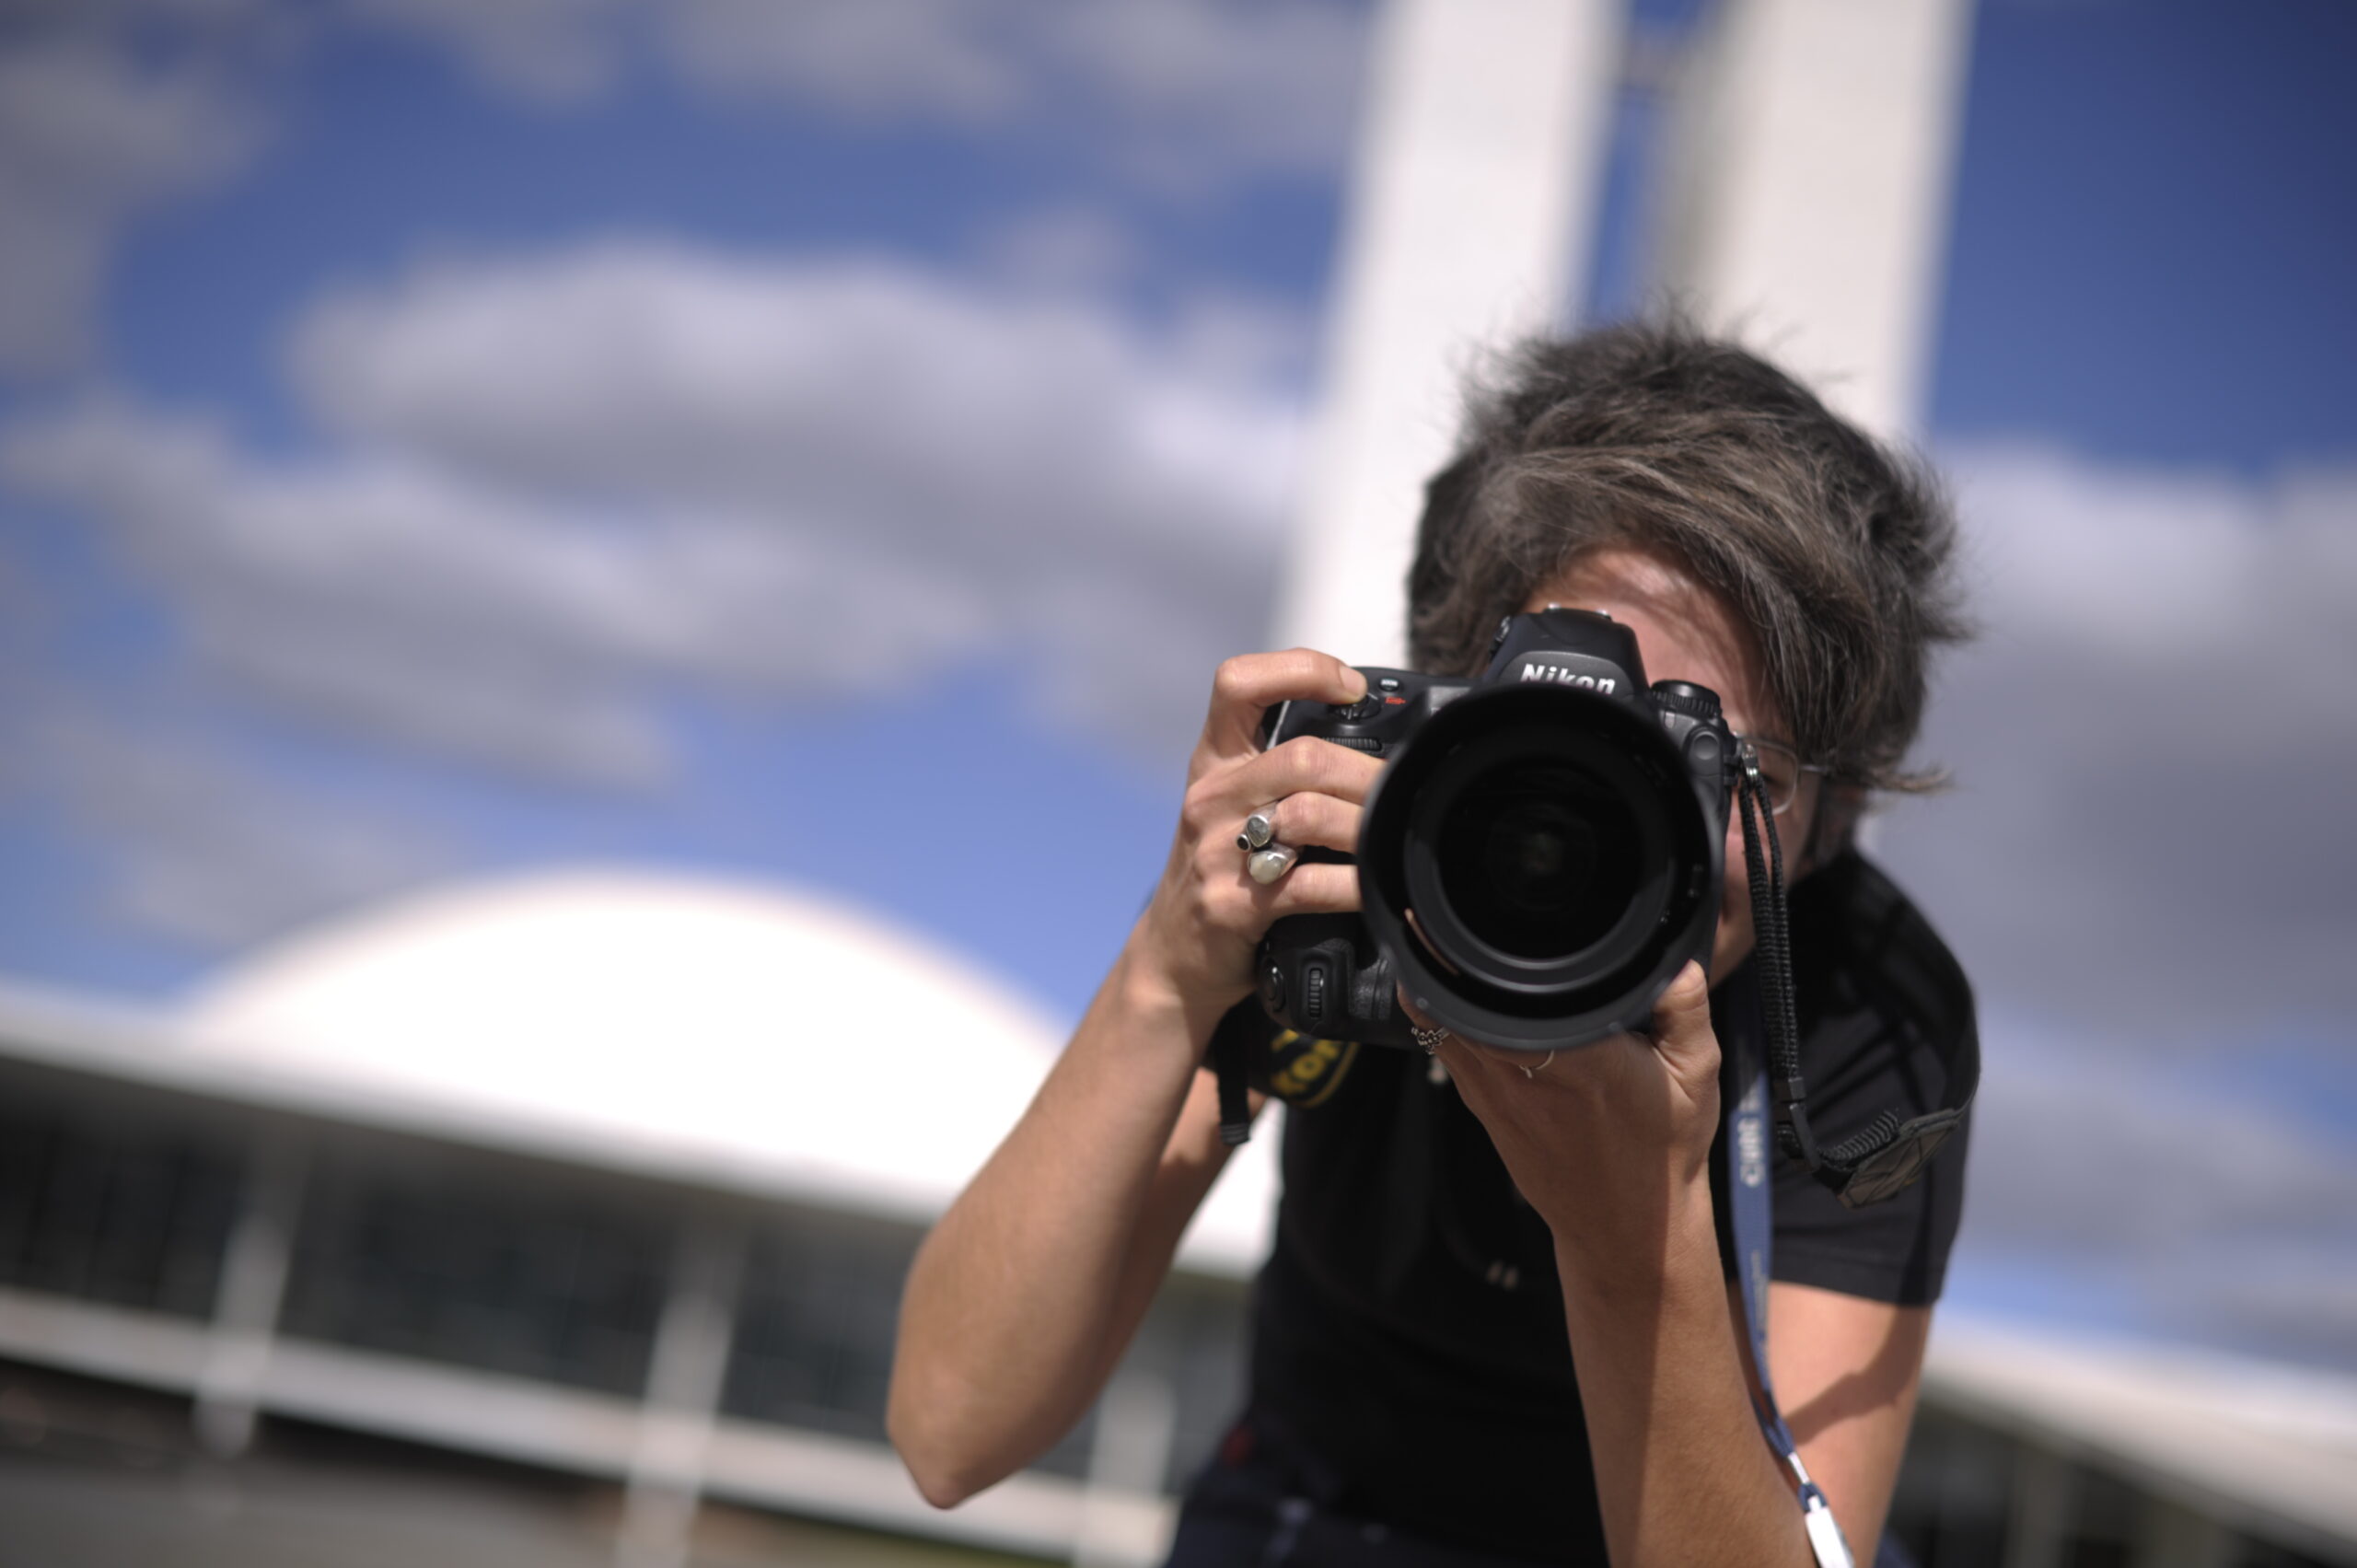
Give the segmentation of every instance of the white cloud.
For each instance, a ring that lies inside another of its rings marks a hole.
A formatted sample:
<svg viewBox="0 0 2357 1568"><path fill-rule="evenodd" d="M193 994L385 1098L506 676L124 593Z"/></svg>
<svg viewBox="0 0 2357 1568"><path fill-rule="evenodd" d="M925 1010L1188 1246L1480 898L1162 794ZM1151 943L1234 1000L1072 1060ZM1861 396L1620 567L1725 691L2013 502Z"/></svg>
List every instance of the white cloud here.
<svg viewBox="0 0 2357 1568"><path fill-rule="evenodd" d="M1073 77L1094 84L1108 105L1131 107L1142 133L1127 152L1138 164L1185 180L1211 152L1243 165L1307 172L1338 170L1347 148L1364 55L1364 8L1319 0L1125 0L1085 7L1076 15L1047 6L1041 25L1044 46L1057 50Z"/></svg>
<svg viewBox="0 0 2357 1568"><path fill-rule="evenodd" d="M2357 1150L2338 1144L2266 1104L2263 1089L2223 1097L2202 1074L2155 1060L2140 1074L2123 1076L2107 1054L2072 1038L2024 1027L2001 1014L1992 1021L1991 1061L1984 1098L1976 1107L1972 1223L1977 1232L2000 1233L2011 1243L2066 1253L2112 1250L2180 1260L2194 1247L2256 1246L2330 1228L2357 1242Z"/></svg>
<svg viewBox="0 0 2357 1568"><path fill-rule="evenodd" d="M338 24L408 35L441 48L493 91L543 108L596 101L648 70L668 70L694 91L792 107L862 125L927 125L1048 141L1109 160L1117 172L1168 187L1202 190L1266 173L1332 173L1341 166L1362 57L1363 8L1341 0L1112 0L1076 7L1042 0L346 0L332 9L283 0L83 0L28 7L0 41L0 376L46 376L84 367L95 348L94 308L120 235L146 212L220 182L245 165L270 128L286 73L308 40Z"/></svg>
<svg viewBox="0 0 2357 1568"><path fill-rule="evenodd" d="M351 12L361 20L441 44L488 87L541 106L575 105L598 97L621 78L630 41L622 28L630 0L344 0Z"/></svg>
<svg viewBox="0 0 2357 1568"><path fill-rule="evenodd" d="M169 48L155 60L131 47L143 6L95 6L53 13L49 25L20 30L0 51L0 375L41 375L70 370L87 362L94 346L93 311L115 238L128 223L157 204L190 193L233 172L256 145L261 127L221 60L203 48Z"/></svg>
<svg viewBox="0 0 2357 1568"><path fill-rule="evenodd" d="M552 256L446 265L320 304L293 333L296 384L342 445L307 462L261 458L203 425L118 404L87 404L15 428L0 451L8 476L105 527L167 590L200 651L261 691L384 737L584 779L643 783L666 765L660 694L691 686L819 700L890 691L958 658L1010 656L1040 672L1035 689L1066 723L1116 730L1166 751L1192 728L1211 664L1260 635L1298 413L1292 398L1216 327L1150 332L1104 307L992 295L895 264L760 262L665 246L617 244Z"/></svg>
<svg viewBox="0 0 2357 1568"><path fill-rule="evenodd" d="M610 88L643 60L666 65L693 88L741 100L774 101L855 124L918 124L991 134L1033 133L1076 113L1091 122L1084 149L1107 153L1129 172L1193 187L1270 172L1327 172L1338 168L1346 145L1363 51L1364 7L1339 0L1097 0L1081 6L1047 0L347 0L360 19L439 41L489 85L540 104L582 101Z"/></svg>
<svg viewBox="0 0 2357 1568"><path fill-rule="evenodd" d="M103 847L107 912L158 935L206 949L245 945L456 869L461 857L442 835L373 805L363 807L259 770L210 739L188 734L157 714L128 714L13 681L0 694L0 798L13 793L52 804L85 841Z"/></svg>
<svg viewBox="0 0 2357 1568"><path fill-rule="evenodd" d="M911 122L980 129L1038 126L1076 111L1103 128L1093 140L1132 171L1183 184L1206 184L1239 175L1337 171L1345 153L1364 48L1364 10L1334 0L1107 0L1078 7L1040 0L837 0L784 8L758 0L678 0L664 27L673 58L687 78L720 91L774 97L865 121Z"/></svg>
<svg viewBox="0 0 2357 1568"><path fill-rule="evenodd" d="M726 91L774 95L867 121L913 119L969 126L1005 122L1026 108L1031 74L1015 41L1029 29L1024 6L999 0L828 0L786 8L753 0L677 0L666 29L672 58L689 79Z"/></svg>
<svg viewBox="0 0 2357 1568"><path fill-rule="evenodd" d="M2357 472L2316 470L2266 482L2088 462L2049 450L1985 447L1954 454L1986 634L1941 675L1924 750L1955 768L1955 794L1894 810L1879 843L1948 929L1986 991L2131 1052L2213 1049L2251 1039L2321 1030L2344 1038L2356 1012L2357 842L2347 807L2357 769Z"/></svg>
<svg viewBox="0 0 2357 1568"><path fill-rule="evenodd" d="M1975 1112L1970 1186L1956 1266L1959 1289L1969 1295L1977 1272L1996 1279L2042 1276L2054 1284L2092 1283L2131 1304L2147 1330L2357 1365L2357 1150L2318 1125L2268 1104L2263 1084L2221 1094L2224 1074L2182 1070L2155 1060L2124 1073L2117 1057L2075 1040L2000 1019L1991 1030L1988 1079Z"/></svg>
<svg viewBox="0 0 2357 1568"><path fill-rule="evenodd" d="M2319 470L2267 480L2099 462L2049 448L2012 445L1952 451L1983 638L1956 656L1940 679L1924 749L1956 770L1953 795L1898 807L1881 826L1878 849L1957 946L1983 1001L1988 1057L1956 1278L2108 1301L2152 1330L2357 1365L2357 1167L2346 1120L2357 1098L2351 1046L2357 1016L2357 832L2349 815L2357 754L2357 471Z"/></svg>
<svg viewBox="0 0 2357 1568"><path fill-rule="evenodd" d="M1026 214L984 234L978 253L986 269L1017 285L1056 291L1083 292L1103 288L1137 274L1146 259L1133 233L1109 213L1071 207Z"/></svg>
<svg viewBox="0 0 2357 1568"><path fill-rule="evenodd" d="M2096 656L2151 664L2201 662L2222 650L2245 651L2285 633L2322 640L2297 651L2321 653L2339 678L2357 667L2357 630L2347 612L2357 606L2357 470L2305 470L2260 483L2228 474L2092 463L2053 448L1997 445L1956 453L1961 505L1969 524L1986 612L2001 638L2049 642Z"/></svg>
<svg viewBox="0 0 2357 1568"><path fill-rule="evenodd" d="M1258 534L1291 440L1286 400L1232 378L1233 360L1199 348L1200 336L1152 336L1108 307L1075 300L995 295L889 260L752 262L678 246L621 243L539 259L429 268L388 289L346 295L310 312L294 337L293 367L310 405L358 445L416 453L535 487L783 509L817 524L853 511L866 526L942 539L993 533L1085 545L1110 535L1180 541L1207 529ZM1051 473L1055 499L1032 493Z"/></svg>

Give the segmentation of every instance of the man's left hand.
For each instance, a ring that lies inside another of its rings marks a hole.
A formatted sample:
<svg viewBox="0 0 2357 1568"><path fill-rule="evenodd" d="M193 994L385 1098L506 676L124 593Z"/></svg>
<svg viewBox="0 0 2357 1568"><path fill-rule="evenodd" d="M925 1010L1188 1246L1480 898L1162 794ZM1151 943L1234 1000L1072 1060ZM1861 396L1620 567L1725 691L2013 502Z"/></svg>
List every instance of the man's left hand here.
<svg viewBox="0 0 2357 1568"><path fill-rule="evenodd" d="M1648 1033L1623 1033L1553 1054L1504 1050L1448 1036L1438 1051L1467 1104L1484 1125L1518 1189L1548 1222L1566 1260L1609 1273L1659 1268L1674 1205L1707 1198L1707 1161L1718 1123L1720 1049L1712 1026L1708 982L1699 963L1689 962L1657 1002Z"/></svg>

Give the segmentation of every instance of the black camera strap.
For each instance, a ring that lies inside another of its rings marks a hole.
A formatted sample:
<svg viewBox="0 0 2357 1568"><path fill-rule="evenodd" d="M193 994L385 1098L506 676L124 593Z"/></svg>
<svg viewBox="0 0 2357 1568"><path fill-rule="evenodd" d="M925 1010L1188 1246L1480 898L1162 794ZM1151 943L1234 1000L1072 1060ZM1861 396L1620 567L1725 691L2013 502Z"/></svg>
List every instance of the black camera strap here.
<svg viewBox="0 0 2357 1568"><path fill-rule="evenodd" d="M1233 1013L1215 1028L1208 1050L1216 1080L1220 1138L1223 1144L1231 1148L1240 1146L1250 1138L1252 1117L1248 1095L1250 1086L1249 1059L1252 1045L1244 1029L1232 1026Z"/></svg>
<svg viewBox="0 0 2357 1568"><path fill-rule="evenodd" d="M1977 1091L1980 1070L1977 1037L1968 1029L1956 1056L1946 1063L1947 1102L1937 1109L1901 1122L1897 1112L1885 1109L1865 1130L1832 1144L1820 1144L1809 1121L1794 992L1792 952L1782 849L1755 751L1747 744L1741 749L1737 795L1755 930L1756 963L1766 1025L1767 1070L1775 1113L1778 1147L1788 1157L1797 1159L1849 1208L1861 1208L1890 1197L1911 1183L1965 1116Z"/></svg>

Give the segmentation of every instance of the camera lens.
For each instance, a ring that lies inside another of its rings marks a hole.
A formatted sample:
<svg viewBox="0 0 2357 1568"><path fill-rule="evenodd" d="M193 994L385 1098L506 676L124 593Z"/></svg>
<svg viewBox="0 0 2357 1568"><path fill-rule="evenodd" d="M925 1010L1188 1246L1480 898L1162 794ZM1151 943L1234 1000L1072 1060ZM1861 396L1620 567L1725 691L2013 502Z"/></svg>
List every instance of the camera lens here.
<svg viewBox="0 0 2357 1568"><path fill-rule="evenodd" d="M1724 780L1692 763L1681 738L1699 715L1646 696L1631 637L1613 661L1591 654L1594 626L1546 622L1538 631L1563 633L1565 651L1515 656L1428 714L1383 772L1366 803L1356 849L1364 925L1409 999L1437 1022L1469 1038L1519 1049L1555 1050L1597 1039L1643 1020L1685 960L1710 952L1720 895Z"/></svg>
<svg viewBox="0 0 2357 1568"><path fill-rule="evenodd" d="M1553 1044L1625 1024L1712 924L1715 843L1683 759L1650 709L1579 691L1520 684L1469 693L1434 716L1383 778L1369 804L1359 843L1364 911L1376 938L1395 953L1420 1005L1473 1039Z"/></svg>
<svg viewBox="0 0 2357 1568"><path fill-rule="evenodd" d="M1499 769L1458 795L1438 830L1442 889L1453 912L1476 939L1504 953L1531 960L1557 959L1590 948L1617 924L1638 893L1637 830L1623 796L1583 769L1556 762L1526 762Z"/></svg>

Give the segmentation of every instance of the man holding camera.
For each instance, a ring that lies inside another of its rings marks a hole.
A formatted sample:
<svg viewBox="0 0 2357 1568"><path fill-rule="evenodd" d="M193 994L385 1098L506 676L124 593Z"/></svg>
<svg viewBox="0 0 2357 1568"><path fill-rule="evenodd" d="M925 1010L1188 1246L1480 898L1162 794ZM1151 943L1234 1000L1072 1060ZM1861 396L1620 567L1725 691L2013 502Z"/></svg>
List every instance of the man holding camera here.
<svg viewBox="0 0 2357 1568"><path fill-rule="evenodd" d="M1814 1544L1794 1477L1764 1434L1731 1218L1727 1125L1744 1093L1731 1041L1776 1005L1781 940L1755 958L1753 877L1730 812L1722 902L1706 959L1669 968L1645 1026L1560 1051L1502 1050L1406 1008L1425 1054L1369 1046L1336 1059L1289 1119L1277 1245L1256 1289L1251 1400L1183 1511L1173 1563L1808 1563ZM1459 456L1430 485L1409 593L1412 662L1428 676L1479 677L1502 618L1561 606L1601 613L1634 634L1646 673L1714 691L1794 877L1789 954L1800 1080L1819 1134L1852 1153L1937 1102L1973 1031L1969 995L1939 938L1848 840L1867 793L1921 786L1902 764L1922 715L1929 650L1960 634L1945 580L1953 527L1931 485L1756 357L1676 328L1626 328L1524 348L1501 389L1477 401ZM1360 869L1295 851L1353 851L1383 759L1312 735L1262 748L1263 714L1277 703L1358 703L1367 679L1329 654L1300 650L1233 658L1219 668L1170 855L1150 903L1032 1108L927 1240L908 1282L890 1407L891 1435L927 1499L947 1507L1036 1458L1084 1413L1129 1342L1226 1152L1207 1046L1242 1032L1269 1085L1286 1044L1256 1001L1256 951L1278 918L1359 910ZM1769 1372L1805 1469L1862 1557L1872 1557L1902 1455L1928 1326L1960 1207L1964 1139L1931 1137L1871 1194L1783 1161L1772 1175L1773 1283L1764 1287Z"/></svg>

